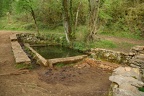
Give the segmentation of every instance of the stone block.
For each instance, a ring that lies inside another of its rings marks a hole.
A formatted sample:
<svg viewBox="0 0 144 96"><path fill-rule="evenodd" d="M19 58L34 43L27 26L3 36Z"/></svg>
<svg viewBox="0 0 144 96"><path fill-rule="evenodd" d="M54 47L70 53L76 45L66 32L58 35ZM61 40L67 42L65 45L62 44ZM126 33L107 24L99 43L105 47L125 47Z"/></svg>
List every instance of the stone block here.
<svg viewBox="0 0 144 96"><path fill-rule="evenodd" d="M27 55L23 50L18 42L19 41L11 41L12 49L16 63L17 64L21 64L22 63L26 64L30 64L31 61Z"/></svg>
<svg viewBox="0 0 144 96"><path fill-rule="evenodd" d="M13 41L17 41L17 37L16 34L14 34L10 36L10 40Z"/></svg>
<svg viewBox="0 0 144 96"><path fill-rule="evenodd" d="M110 75L109 80L118 84L119 85L123 84L124 83L128 83L134 86L139 87L140 87L144 86L144 83L143 82L136 79L132 77L127 77L120 75L114 75L116 76L111 76Z"/></svg>

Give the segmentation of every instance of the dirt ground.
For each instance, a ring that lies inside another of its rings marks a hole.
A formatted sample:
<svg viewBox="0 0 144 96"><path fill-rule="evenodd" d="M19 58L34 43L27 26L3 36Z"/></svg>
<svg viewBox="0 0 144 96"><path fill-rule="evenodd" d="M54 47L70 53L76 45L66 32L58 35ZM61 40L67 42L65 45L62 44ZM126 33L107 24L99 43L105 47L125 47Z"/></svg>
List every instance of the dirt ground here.
<svg viewBox="0 0 144 96"><path fill-rule="evenodd" d="M113 64L106 62L94 62L92 61L89 65L88 62L90 61L85 61L78 64L74 66L58 67L59 68L49 69L45 67L41 66L31 70L25 70L27 71L22 74L17 74L15 73L23 72L23 70L16 69L13 55L9 38L10 35L13 34L12 32L0 31L0 96L107 96L107 93L109 89L109 87L111 83L108 79L111 74L111 70L114 68L108 68L110 67L108 66L113 67ZM103 64L103 67L97 66L92 66L93 63L102 64Z"/></svg>

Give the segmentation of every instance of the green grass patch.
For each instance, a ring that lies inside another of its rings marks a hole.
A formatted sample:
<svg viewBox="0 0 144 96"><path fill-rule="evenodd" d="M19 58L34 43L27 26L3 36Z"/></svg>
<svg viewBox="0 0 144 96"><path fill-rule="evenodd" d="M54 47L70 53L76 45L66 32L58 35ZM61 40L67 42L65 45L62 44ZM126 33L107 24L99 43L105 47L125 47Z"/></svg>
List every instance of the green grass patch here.
<svg viewBox="0 0 144 96"><path fill-rule="evenodd" d="M116 48L117 46L117 44L112 41L106 40L102 40L98 41L94 43L92 43L92 45L90 47L105 48Z"/></svg>
<svg viewBox="0 0 144 96"><path fill-rule="evenodd" d="M110 49L114 48L117 48L117 44L115 42L107 40L98 40L100 41L91 42L90 41L88 45L90 49L91 48L112 48Z"/></svg>
<svg viewBox="0 0 144 96"><path fill-rule="evenodd" d="M140 35L140 32L134 33L136 34L129 32L120 31L118 32L101 32L98 34L104 35L118 37L127 38L132 39L136 39L140 40L144 39L144 37L143 39Z"/></svg>
<svg viewBox="0 0 144 96"><path fill-rule="evenodd" d="M66 64L62 63L58 63L54 65L56 66L54 67L61 67L59 68L66 66L73 66L74 64L75 63Z"/></svg>
<svg viewBox="0 0 144 96"><path fill-rule="evenodd" d="M82 42L78 41L73 43L73 48L79 50L83 51L87 50L91 48L112 48L110 49L115 48L117 48L118 45L112 41L106 40L98 40L100 41L89 42L85 43L87 42Z"/></svg>
<svg viewBox="0 0 144 96"><path fill-rule="evenodd" d="M17 64L14 66L18 69L33 69L34 68L30 63L30 65L22 63L21 64Z"/></svg>

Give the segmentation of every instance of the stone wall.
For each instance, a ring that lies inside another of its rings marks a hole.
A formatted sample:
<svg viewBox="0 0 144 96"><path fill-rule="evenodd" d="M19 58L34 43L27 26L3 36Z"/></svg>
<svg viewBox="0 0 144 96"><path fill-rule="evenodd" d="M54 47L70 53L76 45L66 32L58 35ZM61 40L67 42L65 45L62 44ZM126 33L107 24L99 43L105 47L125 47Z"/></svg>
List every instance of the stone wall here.
<svg viewBox="0 0 144 96"><path fill-rule="evenodd" d="M62 44L64 41L65 43L65 38L62 36L57 35L53 34L49 34L48 36L44 36L42 35L38 36L34 34L30 33L19 33L21 34L17 34L18 39L25 43L36 44L48 44L53 45L57 44L55 45Z"/></svg>
<svg viewBox="0 0 144 96"><path fill-rule="evenodd" d="M104 49L100 48L91 49L90 53L93 58L96 59L100 59L116 63L122 64L126 64L131 66L134 67L144 68L144 46L136 46L132 48L131 49L129 53L127 53L121 52L109 50Z"/></svg>
<svg viewBox="0 0 144 96"><path fill-rule="evenodd" d="M112 72L112 76L109 77L109 80L113 82L111 86L110 96L144 96L144 92L139 91L138 89L143 87L144 85L144 84L141 79L142 77L141 73L140 72L139 68L125 67L120 67L116 69L115 69L113 73Z"/></svg>
<svg viewBox="0 0 144 96"><path fill-rule="evenodd" d="M131 52L135 53L135 55L129 62L130 66L133 67L140 68L143 73L144 73L144 46L136 46L132 48L131 51Z"/></svg>
<svg viewBox="0 0 144 96"><path fill-rule="evenodd" d="M135 55L135 53L127 53L115 51L109 50L98 48L94 49L91 49L91 52L90 53L92 57L96 59L100 59L112 62L122 64L129 64L129 62Z"/></svg>

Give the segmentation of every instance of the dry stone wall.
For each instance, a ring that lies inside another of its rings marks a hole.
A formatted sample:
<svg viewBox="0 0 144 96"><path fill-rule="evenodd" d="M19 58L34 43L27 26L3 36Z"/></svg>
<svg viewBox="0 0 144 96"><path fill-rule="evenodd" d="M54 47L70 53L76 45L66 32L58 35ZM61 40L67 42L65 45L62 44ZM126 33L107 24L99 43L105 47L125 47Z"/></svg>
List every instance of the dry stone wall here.
<svg viewBox="0 0 144 96"><path fill-rule="evenodd" d="M120 67L116 69L115 69L112 74L113 75L109 77L109 80L113 82L111 87L112 91L111 89L112 96L144 96L144 92L139 91L138 89L139 87L143 87L144 85L144 84L141 79L142 77L141 73L140 72L139 68L125 67Z"/></svg>
<svg viewBox="0 0 144 96"><path fill-rule="evenodd" d="M131 49L129 53L127 53L121 52L109 50L99 48L93 49L91 49L90 53L93 58L96 59L100 59L108 61L117 63L130 65L132 67L136 67L144 69L144 46L136 46L132 48Z"/></svg>
<svg viewBox="0 0 144 96"><path fill-rule="evenodd" d="M123 64L129 64L129 62L135 55L135 53L127 53L115 51L109 50L98 48L94 49L91 49L91 52L90 53L92 57L96 59L100 59L112 62Z"/></svg>
<svg viewBox="0 0 144 96"><path fill-rule="evenodd" d="M131 49L131 50L134 54L135 52L135 56L129 61L130 66L133 67L140 68L143 73L144 73L144 46L136 46Z"/></svg>

